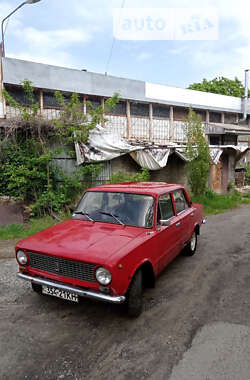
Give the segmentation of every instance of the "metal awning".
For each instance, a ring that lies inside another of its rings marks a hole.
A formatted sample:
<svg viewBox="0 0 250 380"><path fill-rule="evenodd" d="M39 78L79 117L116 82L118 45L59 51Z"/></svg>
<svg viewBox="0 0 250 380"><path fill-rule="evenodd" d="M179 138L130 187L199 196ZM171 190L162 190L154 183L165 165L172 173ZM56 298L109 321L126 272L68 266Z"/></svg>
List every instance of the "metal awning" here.
<svg viewBox="0 0 250 380"><path fill-rule="evenodd" d="M244 135L250 135L250 128L246 126L243 126L235 124L231 124L213 123L205 123L205 128L206 134L225 134Z"/></svg>

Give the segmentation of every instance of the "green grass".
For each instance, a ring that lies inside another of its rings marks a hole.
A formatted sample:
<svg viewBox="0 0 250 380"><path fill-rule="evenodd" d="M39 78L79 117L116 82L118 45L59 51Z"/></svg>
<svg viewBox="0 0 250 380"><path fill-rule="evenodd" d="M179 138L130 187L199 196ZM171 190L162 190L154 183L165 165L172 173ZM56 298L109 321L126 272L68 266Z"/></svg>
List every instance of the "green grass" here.
<svg viewBox="0 0 250 380"><path fill-rule="evenodd" d="M40 219L33 219L27 224L16 224L16 223L6 226L0 227L0 239L4 240L7 239L16 239L21 238L19 239L25 238L35 233L52 226L56 224L57 222L51 217L48 216Z"/></svg>
<svg viewBox="0 0 250 380"><path fill-rule="evenodd" d="M203 204L204 210L204 215L214 214L218 214L236 207L240 204L250 204L249 194L242 196L239 192L235 191L231 194L217 194L211 191L212 190L207 190L206 194L201 196L192 197L192 201L194 202Z"/></svg>

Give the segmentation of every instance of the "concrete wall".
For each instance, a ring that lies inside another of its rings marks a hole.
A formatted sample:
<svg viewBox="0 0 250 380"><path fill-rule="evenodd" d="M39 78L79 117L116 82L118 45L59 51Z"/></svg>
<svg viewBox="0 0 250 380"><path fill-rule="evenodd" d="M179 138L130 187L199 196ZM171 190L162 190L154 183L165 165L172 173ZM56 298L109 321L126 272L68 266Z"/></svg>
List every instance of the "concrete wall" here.
<svg viewBox="0 0 250 380"><path fill-rule="evenodd" d="M165 182L182 184L188 188L188 184L186 174L186 168L185 170L186 163L182 160L175 154L173 152L173 154L169 156L168 162L166 167L160 170L155 171L151 171L150 175L150 179L153 181L161 181Z"/></svg>
<svg viewBox="0 0 250 380"><path fill-rule="evenodd" d="M111 168L112 174L115 174L119 172L119 171L131 174L135 174L139 172L141 169L139 165L135 162L129 154L128 154L121 156L112 160L111 161Z"/></svg>

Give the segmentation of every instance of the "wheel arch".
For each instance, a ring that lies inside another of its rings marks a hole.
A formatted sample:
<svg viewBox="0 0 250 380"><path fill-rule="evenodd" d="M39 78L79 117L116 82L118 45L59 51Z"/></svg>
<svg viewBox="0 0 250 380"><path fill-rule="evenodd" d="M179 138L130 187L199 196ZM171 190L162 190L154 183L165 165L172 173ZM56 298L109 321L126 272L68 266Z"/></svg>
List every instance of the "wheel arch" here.
<svg viewBox="0 0 250 380"><path fill-rule="evenodd" d="M199 224L196 224L194 228L194 232L198 235L200 235L200 228Z"/></svg>
<svg viewBox="0 0 250 380"><path fill-rule="evenodd" d="M143 282L143 286L146 288L153 288L155 285L155 278L156 278L152 263L148 260L145 260L136 267L134 271L132 277L131 275L131 280L135 275L138 270L141 270L142 272Z"/></svg>

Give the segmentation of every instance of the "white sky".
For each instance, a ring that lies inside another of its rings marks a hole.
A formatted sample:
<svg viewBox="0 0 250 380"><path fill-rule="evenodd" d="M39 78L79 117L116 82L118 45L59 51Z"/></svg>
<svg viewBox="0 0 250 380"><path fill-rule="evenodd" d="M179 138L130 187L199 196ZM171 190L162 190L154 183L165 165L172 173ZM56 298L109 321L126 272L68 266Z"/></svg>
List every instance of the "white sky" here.
<svg viewBox="0 0 250 380"><path fill-rule="evenodd" d="M186 87L191 83L200 81L204 78L211 79L217 76L237 77L243 81L244 75L244 69L250 68L250 0L207 0L202 3L197 0L177 0L173 1L165 0L125 0L125 8L201 8L219 8L219 39L215 41L125 41L115 40L112 58L109 66L108 73L114 75L182 87ZM7 27L5 38L6 56L69 67L104 73L113 39L112 13L114 8L119 8L123 0L42 0L34 5L26 5L11 17ZM23 1L14 0L0 0L0 14L1 20Z"/></svg>

